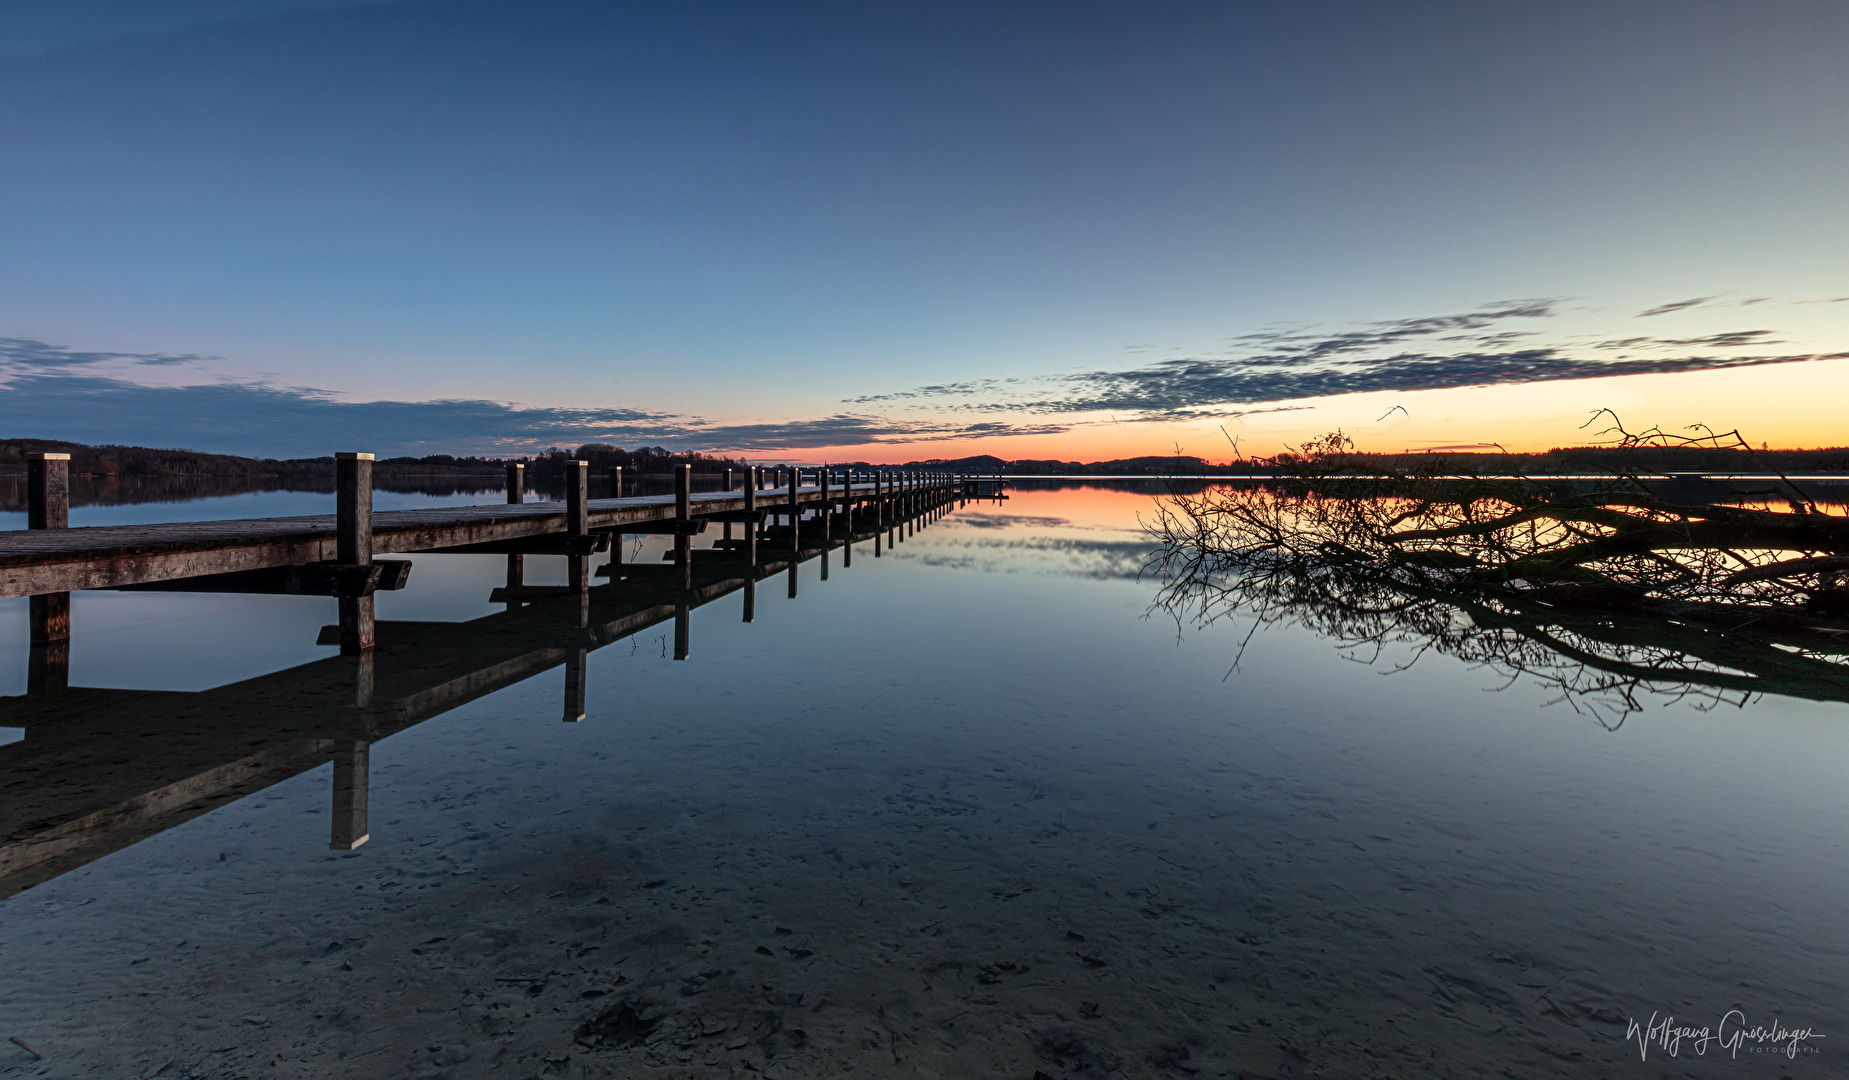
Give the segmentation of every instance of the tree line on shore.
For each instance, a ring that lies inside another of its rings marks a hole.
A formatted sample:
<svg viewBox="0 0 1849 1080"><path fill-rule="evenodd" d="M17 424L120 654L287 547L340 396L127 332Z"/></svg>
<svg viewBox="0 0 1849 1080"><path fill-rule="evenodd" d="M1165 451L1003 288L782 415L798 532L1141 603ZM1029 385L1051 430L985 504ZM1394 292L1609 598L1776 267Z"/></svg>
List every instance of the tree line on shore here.
<svg viewBox="0 0 1849 1080"><path fill-rule="evenodd" d="M1629 471L1719 473L1849 474L1849 448L1786 449L1698 446L1623 447L1584 446L1556 448L1541 453L1453 452L1422 454L1353 454L1350 458L1388 468L1441 465L1476 474L1548 475ZM306 481L333 477L333 457L273 459L121 445L88 445L54 440L0 439L0 475L23 475L26 452L70 452L72 474L87 477L262 477ZM678 453L662 447L625 448L592 442L576 448L552 448L535 454L499 457L439 454L382 458L375 463L375 476L386 478L500 476L508 462L524 463L535 480L558 471L566 459L586 460L597 476L619 465L633 475L663 474L685 463L701 474L748 467L747 459L692 452ZM1193 476L1289 474L1298 463L1299 454L1287 452L1277 455L1216 461L1185 455L1158 455L1088 462L1035 459L1007 460L988 455L894 463L830 462L837 468L930 470L977 475L1056 475Z"/></svg>

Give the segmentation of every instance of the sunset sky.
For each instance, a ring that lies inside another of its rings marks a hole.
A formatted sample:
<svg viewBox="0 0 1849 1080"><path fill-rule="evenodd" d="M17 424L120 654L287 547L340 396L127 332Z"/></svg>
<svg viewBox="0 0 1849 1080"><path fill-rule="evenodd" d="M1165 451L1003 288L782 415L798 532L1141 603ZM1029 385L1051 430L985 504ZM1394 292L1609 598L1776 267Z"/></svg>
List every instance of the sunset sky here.
<svg viewBox="0 0 1849 1080"><path fill-rule="evenodd" d="M1592 411L1611 407L1633 426L1709 424L1776 446L1849 445L1849 3L1754 3L588 3L475 0L9 0L0 24L0 436L149 444L258 455L508 453L594 441L739 453L761 460L892 461L971 454L1091 460L1147 454L1259 455L1338 427L1376 450L1496 443L1517 451L1587 441Z"/></svg>

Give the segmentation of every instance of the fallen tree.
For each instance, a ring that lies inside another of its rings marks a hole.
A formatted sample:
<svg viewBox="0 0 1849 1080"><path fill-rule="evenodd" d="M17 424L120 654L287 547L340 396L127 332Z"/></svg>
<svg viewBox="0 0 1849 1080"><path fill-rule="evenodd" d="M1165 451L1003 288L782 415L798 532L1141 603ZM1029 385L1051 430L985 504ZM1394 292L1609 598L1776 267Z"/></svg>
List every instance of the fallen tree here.
<svg viewBox="0 0 1849 1080"><path fill-rule="evenodd" d="M1169 497L1149 526L1162 545L1149 568L1163 583L1157 604L1185 622L1203 624L1244 615L1257 627L1287 622L1306 625L1371 661L1404 647L1412 660L1432 649L1487 666L1511 678L1537 677L1609 723L1641 708L1643 693L1741 702L1760 692L1849 702L1849 518L1827 512L1787 477L1762 490L1734 493L1728 502L1676 502L1677 487L1626 470L1598 480L1482 476L1437 457L1414 468L1383 466L1336 432L1285 458L1287 469L1276 481ZM1627 432L1612 418L1619 450L1687 446L1753 451L1738 434Z"/></svg>

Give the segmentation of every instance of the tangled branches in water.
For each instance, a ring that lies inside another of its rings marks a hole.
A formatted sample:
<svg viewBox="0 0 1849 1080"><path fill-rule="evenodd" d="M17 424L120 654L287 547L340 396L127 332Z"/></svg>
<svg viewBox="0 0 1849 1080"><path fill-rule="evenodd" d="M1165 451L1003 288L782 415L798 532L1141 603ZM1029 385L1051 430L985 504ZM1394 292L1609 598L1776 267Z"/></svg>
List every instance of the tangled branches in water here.
<svg viewBox="0 0 1849 1080"><path fill-rule="evenodd" d="M1149 568L1163 585L1156 604L1184 623L1203 625L1243 615L1260 627L1294 622L1329 637L1370 663L1401 648L1410 652L1401 669L1431 649L1485 666L1513 681L1532 677L1556 688L1563 699L1614 727L1652 695L1694 699L1699 704L1742 703L1761 692L1849 702L1849 518L1822 512L1808 495L1783 476L1774 488L1732 494L1753 505L1715 505L1686 495L1702 481L1646 479L1633 471L1599 478L1497 477L1461 473L1442 457L1410 470L1355 453L1352 442L1337 432L1280 459L1282 475L1259 486L1222 488L1166 499L1149 528L1161 545ZM1620 447L1641 450L1677 446L1752 450L1738 434L1627 432L1612 419Z"/></svg>

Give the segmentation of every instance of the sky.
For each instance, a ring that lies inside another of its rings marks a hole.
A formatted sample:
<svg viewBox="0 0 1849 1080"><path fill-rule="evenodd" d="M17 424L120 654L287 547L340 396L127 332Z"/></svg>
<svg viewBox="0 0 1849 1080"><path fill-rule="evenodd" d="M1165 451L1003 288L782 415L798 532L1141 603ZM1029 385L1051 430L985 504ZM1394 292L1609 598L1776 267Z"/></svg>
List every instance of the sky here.
<svg viewBox="0 0 1849 1080"><path fill-rule="evenodd" d="M1587 418L1608 407L1633 427L1705 424L1775 446L1849 445L1849 5L1831 2L1269 3L504 2L464 0L4 0L0 29L0 436L154 445L259 455L514 453L595 441L731 453L764 460L891 462L972 454L1088 461L1151 454L1267 454L1338 428L1378 451L1490 444L1526 451L1592 440Z"/></svg>

